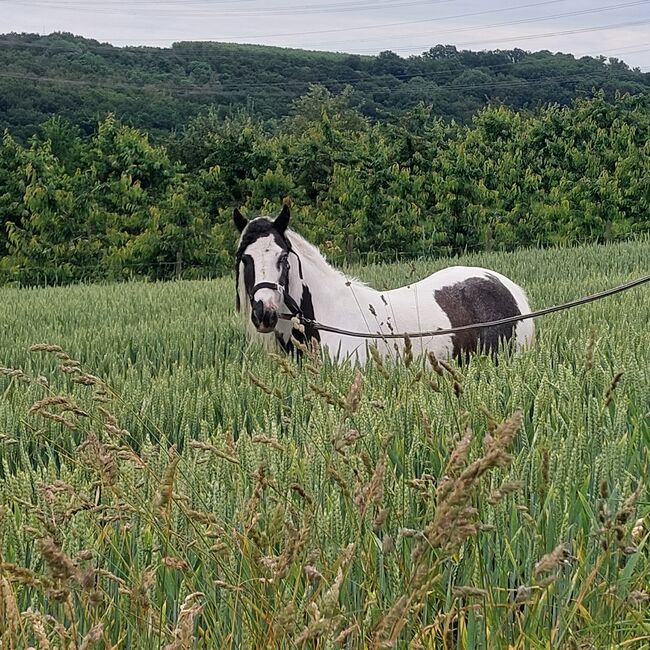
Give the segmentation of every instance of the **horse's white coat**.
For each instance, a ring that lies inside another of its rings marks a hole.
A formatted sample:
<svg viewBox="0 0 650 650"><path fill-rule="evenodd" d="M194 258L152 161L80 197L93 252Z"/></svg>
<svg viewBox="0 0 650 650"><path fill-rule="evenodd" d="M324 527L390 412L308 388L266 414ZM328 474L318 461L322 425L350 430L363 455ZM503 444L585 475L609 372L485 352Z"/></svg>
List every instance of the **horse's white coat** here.
<svg viewBox="0 0 650 650"><path fill-rule="evenodd" d="M292 230L287 230L285 234L302 263L303 279L299 274L297 261L294 255L290 254L289 291L294 300L300 304L304 284L308 287L312 297L315 320L328 325L353 331L385 334L407 332L418 332L451 327L450 320L434 298L434 291L470 278L497 277L512 294L521 314L529 313L530 309L525 293L521 288L503 275L482 268L457 266L444 269L410 285L388 291L378 291L355 279L349 278L329 265L318 249ZM340 361L350 359L365 363L368 357L368 343L376 345L382 355L389 356L402 352L405 343L400 339L362 339L322 331L321 346ZM255 259L255 282L277 282L279 276L278 261L283 251L271 236L265 236L252 243L245 251ZM413 354L433 351L436 356L443 358L451 356L453 347L452 336L412 338ZM518 322L514 330L515 346L519 348L531 345L534 334L533 320ZM284 310L281 293L270 289L260 289L255 296L269 308ZM250 334L268 343L274 343L274 334L259 334L251 324L249 302L243 298L241 303L249 306L243 309ZM276 329L288 342L291 334L291 323L280 320ZM240 270L238 281L239 296L246 297L243 274Z"/></svg>

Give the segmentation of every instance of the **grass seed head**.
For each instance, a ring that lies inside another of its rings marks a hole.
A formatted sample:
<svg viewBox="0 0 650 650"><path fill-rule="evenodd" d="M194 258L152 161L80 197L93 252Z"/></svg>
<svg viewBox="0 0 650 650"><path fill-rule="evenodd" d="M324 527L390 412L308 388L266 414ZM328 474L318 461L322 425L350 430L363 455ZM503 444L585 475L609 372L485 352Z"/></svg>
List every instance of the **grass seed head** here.
<svg viewBox="0 0 650 650"><path fill-rule="evenodd" d="M543 556L534 566L534 572L536 576L541 576L553 572L559 565L565 561L568 556L568 552L563 545L558 545L553 551Z"/></svg>
<svg viewBox="0 0 650 650"><path fill-rule="evenodd" d="M61 549L54 541L53 538L42 538L37 542L37 546L45 562L52 577L58 580L65 581L77 576L77 567L73 562Z"/></svg>
<svg viewBox="0 0 650 650"><path fill-rule="evenodd" d="M174 629L172 633L172 640L169 644L165 645L163 650L185 650L194 646L194 635L193 633L195 620L201 613L203 609L203 605L194 601L206 595L198 591L187 596L180 608L179 615Z"/></svg>

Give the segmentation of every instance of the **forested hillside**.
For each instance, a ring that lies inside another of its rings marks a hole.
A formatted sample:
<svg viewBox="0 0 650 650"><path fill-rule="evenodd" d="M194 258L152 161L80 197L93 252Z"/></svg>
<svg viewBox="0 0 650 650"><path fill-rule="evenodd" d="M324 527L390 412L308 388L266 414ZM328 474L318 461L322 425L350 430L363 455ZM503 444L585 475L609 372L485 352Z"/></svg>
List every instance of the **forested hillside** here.
<svg viewBox="0 0 650 650"><path fill-rule="evenodd" d="M650 88L650 74L631 70L621 61L542 52L530 53L520 50L485 52L458 51L455 47L438 45L419 56L402 58L388 51L373 57L245 45L187 42L166 49L138 47L120 48L67 34L54 34L47 36L7 34L0 36L0 132L9 127L14 137L24 143L49 116L60 115L90 135L97 121L112 112L119 120L159 137L185 124L207 106L214 106L217 115L223 117L243 108L251 114L265 119L282 117L290 111L293 101L307 92L310 84L319 83L336 94L347 86L351 88L350 100L364 116L384 119L389 115L402 114L422 101L431 105L436 116L468 123L473 115L488 103L502 103L514 108L533 107L548 103L569 104L573 98L592 94L594 87L612 97L616 91L635 93Z"/></svg>
<svg viewBox="0 0 650 650"><path fill-rule="evenodd" d="M240 206L248 214L275 213L285 198L293 199L295 228L320 245L333 260L433 256L471 250L611 240L650 230L650 95L577 100L569 107L550 106L530 113L497 106L481 110L468 125L450 124L422 104L397 118L374 123L353 106L353 90L334 97L323 87L315 87L294 105L291 117L271 124L244 115L223 120L216 111L201 115L163 145L152 143L146 133L121 123L111 115L101 121L91 135L84 135L60 118L52 118L25 147L7 132L0 145L0 282L54 283L137 276L156 278L209 276L230 271L236 231L231 223L232 206Z"/></svg>

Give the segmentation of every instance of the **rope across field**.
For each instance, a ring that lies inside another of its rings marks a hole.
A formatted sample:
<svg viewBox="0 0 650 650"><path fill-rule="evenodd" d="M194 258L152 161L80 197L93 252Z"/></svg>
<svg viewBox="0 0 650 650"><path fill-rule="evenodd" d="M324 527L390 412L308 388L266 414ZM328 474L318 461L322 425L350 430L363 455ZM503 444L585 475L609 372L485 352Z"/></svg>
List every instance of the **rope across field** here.
<svg viewBox="0 0 650 650"><path fill-rule="evenodd" d="M457 327L418 332L397 333L393 332L384 333L356 332L324 324L301 315L281 314L280 318L294 322L297 327L308 324L318 330L335 333L356 338L375 339L393 339L418 338L451 335L461 332L500 326L519 322L566 310L603 299L607 297L621 293L650 282L650 275L623 284L616 287L592 294L588 296L528 313L487 322L475 323Z"/></svg>

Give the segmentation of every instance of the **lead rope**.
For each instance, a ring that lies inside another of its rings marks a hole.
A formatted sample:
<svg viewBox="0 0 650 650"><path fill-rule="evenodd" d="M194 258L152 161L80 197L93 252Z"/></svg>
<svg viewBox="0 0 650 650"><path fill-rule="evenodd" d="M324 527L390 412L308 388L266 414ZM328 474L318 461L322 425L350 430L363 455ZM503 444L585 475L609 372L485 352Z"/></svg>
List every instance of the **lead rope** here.
<svg viewBox="0 0 650 650"><path fill-rule="evenodd" d="M561 311L592 302L623 292L650 282L650 275L620 285L579 299L545 308L537 311L493 321L472 324L446 329L438 329L424 332L394 333L385 334L381 333L366 333L347 330L324 324L297 314L280 314L279 317L284 320L295 321L299 324L304 325L308 324L318 330L357 338L376 339L390 339L421 338L455 334L459 332L492 327L518 322Z"/></svg>

